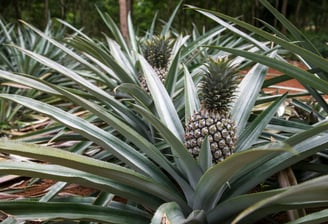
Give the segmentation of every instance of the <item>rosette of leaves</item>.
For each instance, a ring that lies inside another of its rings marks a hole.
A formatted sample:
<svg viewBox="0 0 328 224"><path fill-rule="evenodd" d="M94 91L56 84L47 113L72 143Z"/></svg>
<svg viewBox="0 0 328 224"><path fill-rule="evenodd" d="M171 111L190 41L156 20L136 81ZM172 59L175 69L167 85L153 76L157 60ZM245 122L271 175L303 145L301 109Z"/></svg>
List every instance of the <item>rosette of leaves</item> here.
<svg viewBox="0 0 328 224"><path fill-rule="evenodd" d="M59 222L65 220L113 223L253 223L277 212L310 207L322 208L328 205L327 190L328 177L324 172L325 163L317 164L318 177L309 176L303 183L284 188L277 188L275 179L271 179L274 174L326 150L328 144L327 131L328 125L323 118L314 125L296 123L282 119L275 114L288 95L268 96L259 94L264 84L267 69L264 65L243 61L252 67L238 86L239 92L232 107L231 114L236 123L238 139L234 154L217 164L213 164L210 148L208 141L204 141L198 161L194 159L184 145L184 134L183 120L189 118L200 106L196 89L197 74L183 66L181 79L163 84L150 64L141 56L136 57L146 79L150 94L145 94L137 83L137 76L122 70L122 66L109 66L89 55L87 61L67 49L61 44L50 38L46 39L53 44L70 53L85 66L93 69L96 75L92 78L84 73L66 67L53 60L23 48L15 48L43 65L56 71L79 86L81 90L54 85L50 82L28 76L24 77L24 83L18 79L14 80L46 94L51 94L64 99L86 111L89 116L79 116L71 111L30 97L16 94L0 94L2 99L14 102L48 116L83 138L71 151L1 138L0 145L1 152L29 157L36 160L27 162L8 160L0 161L0 173L46 178L88 186L98 190L98 194L92 195L84 200L79 197L58 198L56 189L39 199L29 200L1 201L0 208L8 217L7 221L36 220ZM247 34L247 41L253 41L251 46L241 45L232 49L214 45L215 54L223 54L223 50L246 55L262 63L273 63L288 76L295 76L309 85L312 89L327 92L323 87L327 81L306 71L302 71L283 61L276 52ZM299 223L306 219L316 222L327 219L326 209L308 215L303 218L296 215L294 223ZM112 43L111 59L120 54L114 62L125 61L117 44ZM309 52L291 43L278 39L292 50L297 50L303 58ZM89 157L90 144L99 146L101 153L97 156ZM11 72L0 71L3 77L13 81L16 76ZM315 56L320 69L326 71L323 57ZM96 73L100 67L112 76L101 76L102 72ZM262 109L254 112L254 107L260 104L268 104ZM121 83L124 79L129 80L129 89ZM183 83L182 88L175 88L175 83ZM126 200L117 201L114 196L120 196ZM217 18L213 13L205 12L213 18ZM267 34L273 41L276 36ZM233 62L239 62L240 58L236 57ZM92 60L98 67L92 67ZM239 29L238 34L245 36ZM44 161L48 163L39 163L35 161ZM117 91L122 94L118 98ZM114 163L109 157L116 159ZM109 84L106 89L104 83ZM259 31L253 27L253 31Z"/></svg>

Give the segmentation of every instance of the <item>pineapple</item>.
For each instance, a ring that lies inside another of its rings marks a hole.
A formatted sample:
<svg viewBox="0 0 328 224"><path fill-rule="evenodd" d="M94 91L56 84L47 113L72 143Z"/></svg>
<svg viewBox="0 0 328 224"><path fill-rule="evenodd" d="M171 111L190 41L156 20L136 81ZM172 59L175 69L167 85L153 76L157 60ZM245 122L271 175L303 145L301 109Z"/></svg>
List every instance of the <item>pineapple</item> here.
<svg viewBox="0 0 328 224"><path fill-rule="evenodd" d="M235 146L237 140L236 135L235 125L229 112L231 102L234 96L235 90L237 86L237 74L234 67L230 66L226 58L216 61L211 58L201 83L201 94L200 92L201 107L200 111L194 113L186 125L185 138L185 144L189 152L196 158L198 157L202 143L207 135L210 145L213 161L215 163L222 161L234 152Z"/></svg>
<svg viewBox="0 0 328 224"><path fill-rule="evenodd" d="M143 51L144 55L145 58L155 71L158 76L163 83L165 82L171 55L171 51L172 51L170 40L164 37L154 37L153 39L146 41L146 42L143 47ZM145 78L141 75L138 77L142 87L147 91L148 91L148 89Z"/></svg>

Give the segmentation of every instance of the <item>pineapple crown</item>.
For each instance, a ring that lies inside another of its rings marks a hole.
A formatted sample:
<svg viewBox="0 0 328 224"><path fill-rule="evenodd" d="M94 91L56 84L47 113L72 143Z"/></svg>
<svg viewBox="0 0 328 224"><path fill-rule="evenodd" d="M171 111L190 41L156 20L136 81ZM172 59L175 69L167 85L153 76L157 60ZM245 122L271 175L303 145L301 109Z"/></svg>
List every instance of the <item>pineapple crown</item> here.
<svg viewBox="0 0 328 224"><path fill-rule="evenodd" d="M156 37L158 36L146 41L143 47L144 56L145 58L152 67L157 68L167 68L168 66L171 55L171 51L172 51L170 40L164 37Z"/></svg>
<svg viewBox="0 0 328 224"><path fill-rule="evenodd" d="M207 69L201 82L201 94L200 96L203 109L215 112L228 112L229 110L230 104L234 97L235 91L238 85L237 78L237 72L234 66L232 66L227 57L216 60L210 58L210 62L206 65Z"/></svg>

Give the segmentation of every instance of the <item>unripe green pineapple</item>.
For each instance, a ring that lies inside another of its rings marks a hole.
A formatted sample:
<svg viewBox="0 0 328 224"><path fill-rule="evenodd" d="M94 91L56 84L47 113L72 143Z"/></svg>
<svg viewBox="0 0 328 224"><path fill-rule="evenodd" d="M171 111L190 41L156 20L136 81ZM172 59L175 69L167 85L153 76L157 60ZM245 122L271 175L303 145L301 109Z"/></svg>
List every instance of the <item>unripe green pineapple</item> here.
<svg viewBox="0 0 328 224"><path fill-rule="evenodd" d="M155 37L150 40L146 41L143 47L143 51L144 55L145 58L152 67L160 79L163 83L165 82L172 51L170 40L164 37ZM145 78L141 75L140 74L139 79L139 80L143 88L147 91L148 91L148 89Z"/></svg>
<svg viewBox="0 0 328 224"><path fill-rule="evenodd" d="M200 85L201 89L200 100L201 98L201 109L193 114L186 126L185 137L185 144L189 152L196 158L198 157L202 143L207 135L213 159L214 164L215 163L222 161L233 153L234 151L237 139L235 125L229 112L231 102L234 96L235 90L237 86L237 74L235 70L226 59L221 59L217 61L211 60L207 66L208 71L205 73Z"/></svg>

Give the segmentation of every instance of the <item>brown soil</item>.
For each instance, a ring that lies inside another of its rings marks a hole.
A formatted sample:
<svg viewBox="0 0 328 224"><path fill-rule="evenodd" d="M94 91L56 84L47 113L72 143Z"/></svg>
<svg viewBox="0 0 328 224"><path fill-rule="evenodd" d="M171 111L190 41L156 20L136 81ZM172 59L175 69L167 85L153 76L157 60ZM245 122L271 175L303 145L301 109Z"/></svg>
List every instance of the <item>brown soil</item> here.
<svg viewBox="0 0 328 224"><path fill-rule="evenodd" d="M298 80L294 79L290 79L292 80L285 81L278 84L274 87L270 88L267 88L266 91L268 93L279 94L283 94L287 92L292 94L293 93L300 93L306 89L304 87ZM267 76L268 80L270 78L276 77L283 74L279 71L275 70L269 67ZM305 65L303 63L296 61L290 61L289 63L302 69L305 70L307 69ZM328 96L326 95L323 97L327 100L328 100Z"/></svg>
<svg viewBox="0 0 328 224"><path fill-rule="evenodd" d="M304 89L303 85L298 81L295 79L290 79L292 80L285 81L278 84L278 85L282 87L286 87L298 89ZM271 68L269 68L268 71L268 78L271 78L276 77L282 74L280 71L275 70ZM306 66L300 62L292 61L289 63L291 64L298 67L303 69L304 71L306 68ZM284 93L288 90L282 89L281 89L277 92L280 93ZM293 91L289 90L288 92L292 93L299 92L297 91Z"/></svg>

